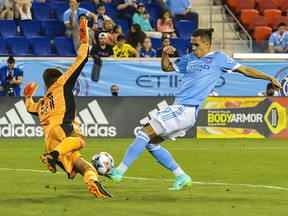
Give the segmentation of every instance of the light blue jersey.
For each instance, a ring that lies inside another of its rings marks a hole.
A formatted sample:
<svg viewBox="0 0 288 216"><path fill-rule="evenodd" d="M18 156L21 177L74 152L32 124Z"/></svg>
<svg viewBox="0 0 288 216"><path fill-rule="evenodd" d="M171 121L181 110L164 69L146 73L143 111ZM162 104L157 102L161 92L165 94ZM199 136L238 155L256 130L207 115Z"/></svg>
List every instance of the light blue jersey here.
<svg viewBox="0 0 288 216"><path fill-rule="evenodd" d="M176 95L174 104L186 105L191 106L197 106L201 105L209 94L214 88L218 79L219 79L222 72L227 72L232 71L240 67L240 64L236 62L227 55L219 51L215 52L212 52L198 59L193 53L183 56L172 63L173 66L176 72L184 73L180 86Z"/></svg>
<svg viewBox="0 0 288 216"><path fill-rule="evenodd" d="M176 14L180 14L187 9L187 8L192 6L191 1L189 0L164 0L165 3L167 8L171 11L175 13Z"/></svg>
<svg viewBox="0 0 288 216"><path fill-rule="evenodd" d="M74 14L74 18L75 22L79 23L78 22L78 17L82 14L86 15L87 17L88 15L91 12L83 8L78 7ZM63 20L65 24L69 23L70 21L70 15L72 11L70 7L69 9L64 12L63 16Z"/></svg>

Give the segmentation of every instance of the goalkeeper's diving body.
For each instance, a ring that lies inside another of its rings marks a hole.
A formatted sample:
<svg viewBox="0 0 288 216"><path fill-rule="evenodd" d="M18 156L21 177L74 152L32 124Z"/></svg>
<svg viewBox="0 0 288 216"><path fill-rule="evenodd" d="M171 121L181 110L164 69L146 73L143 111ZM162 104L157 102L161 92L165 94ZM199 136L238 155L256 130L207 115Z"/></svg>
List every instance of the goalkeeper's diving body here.
<svg viewBox="0 0 288 216"><path fill-rule="evenodd" d="M88 46L87 19L83 16L79 29L79 39L81 42L78 55L75 61L65 73L56 68L46 68L43 74L43 78L47 91L44 97L43 97L36 102L34 102L32 98L38 86L38 83L28 83L25 87L23 93L25 97L26 108L29 113L36 115L38 115L45 135L45 145L47 153L40 156L43 163L49 168L50 172L55 173L56 171L56 164L62 168L68 175L68 179L72 179L79 173L84 176L84 181L87 185L89 190L98 198L105 198L112 197L102 186L99 182L97 172L93 166L81 157L79 150L85 146L84 136L80 130L80 124L75 120L76 112L76 107L73 93L72 91L75 85L77 79L82 69L88 60Z"/></svg>

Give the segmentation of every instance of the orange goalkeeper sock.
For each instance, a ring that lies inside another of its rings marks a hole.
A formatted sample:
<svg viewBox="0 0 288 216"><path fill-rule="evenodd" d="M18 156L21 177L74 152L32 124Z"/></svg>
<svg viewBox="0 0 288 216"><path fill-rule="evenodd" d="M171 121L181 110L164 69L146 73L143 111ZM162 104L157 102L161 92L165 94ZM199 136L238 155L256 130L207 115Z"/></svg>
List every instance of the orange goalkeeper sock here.
<svg viewBox="0 0 288 216"><path fill-rule="evenodd" d="M59 155L61 155L74 151L76 151L82 148L83 147L79 139L75 137L67 137L54 149L52 150L59 152Z"/></svg>
<svg viewBox="0 0 288 216"><path fill-rule="evenodd" d="M87 168L84 173L84 181L86 184L93 181L98 180L98 174L97 172L94 168L90 167L92 168Z"/></svg>

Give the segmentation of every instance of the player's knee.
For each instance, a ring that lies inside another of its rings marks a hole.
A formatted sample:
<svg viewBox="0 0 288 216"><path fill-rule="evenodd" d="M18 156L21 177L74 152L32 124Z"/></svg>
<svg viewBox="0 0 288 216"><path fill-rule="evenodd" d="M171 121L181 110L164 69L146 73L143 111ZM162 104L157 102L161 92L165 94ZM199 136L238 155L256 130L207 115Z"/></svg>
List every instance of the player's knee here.
<svg viewBox="0 0 288 216"><path fill-rule="evenodd" d="M151 123L148 123L144 125L142 129L142 131L143 131L147 134L148 134L150 138L156 137L157 135L154 130L150 124Z"/></svg>
<svg viewBox="0 0 288 216"><path fill-rule="evenodd" d="M80 149L84 148L85 146L85 141L83 139L79 138L78 139L80 145Z"/></svg>
<svg viewBox="0 0 288 216"><path fill-rule="evenodd" d="M150 152L154 151L160 148L160 144L147 144L146 147L146 149Z"/></svg>
<svg viewBox="0 0 288 216"><path fill-rule="evenodd" d="M148 135L145 131L141 130L138 130L137 134L137 138L141 138L147 141L147 144L149 142L151 138L150 139L149 133Z"/></svg>

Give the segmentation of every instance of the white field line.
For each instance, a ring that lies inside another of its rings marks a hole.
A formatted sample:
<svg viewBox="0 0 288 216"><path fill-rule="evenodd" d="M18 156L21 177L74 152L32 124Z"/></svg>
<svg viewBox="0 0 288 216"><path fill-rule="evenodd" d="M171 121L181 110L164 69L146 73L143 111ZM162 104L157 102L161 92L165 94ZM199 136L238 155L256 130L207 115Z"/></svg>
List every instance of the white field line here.
<svg viewBox="0 0 288 216"><path fill-rule="evenodd" d="M255 188L272 189L286 191L288 191L288 188L284 187L275 186L267 185L261 185L243 184L226 183L208 182L197 182L193 181L193 184L204 185L209 185L226 186L245 187ZM18 169L4 168L0 168L0 171L13 171L28 172L45 173L49 173L49 171L40 170L26 169ZM147 181L165 181L174 182L174 180L172 179L165 179L149 178L131 177L126 176L123 178L131 179ZM59 174L65 174L67 173L61 172L56 172Z"/></svg>
<svg viewBox="0 0 288 216"><path fill-rule="evenodd" d="M184 148L178 147L180 148L174 147L168 149L171 150L288 150L288 147L252 147L233 148L219 147L210 147L212 148L207 147L203 147L199 148L199 147ZM12 151L30 151L34 150L35 151L39 151L39 149L36 149L31 148L27 149L16 149ZM89 147L85 147L84 151L85 150L89 150L98 149L98 148ZM2 151L11 151L11 149L0 149ZM118 148L108 148L111 149L120 149Z"/></svg>

